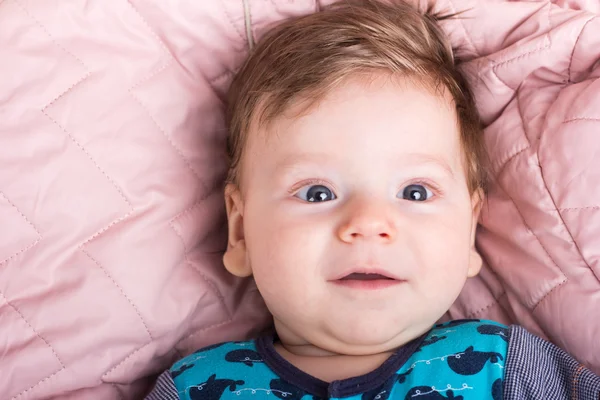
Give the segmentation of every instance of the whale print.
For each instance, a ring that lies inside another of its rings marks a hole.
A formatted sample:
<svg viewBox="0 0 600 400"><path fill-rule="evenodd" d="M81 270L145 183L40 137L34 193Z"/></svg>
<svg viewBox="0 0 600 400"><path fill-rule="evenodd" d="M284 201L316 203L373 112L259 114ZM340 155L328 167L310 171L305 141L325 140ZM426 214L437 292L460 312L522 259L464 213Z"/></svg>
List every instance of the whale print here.
<svg viewBox="0 0 600 400"><path fill-rule="evenodd" d="M503 359L501 354L494 352L484 352L474 351L473 346L469 346L462 354L448 357L447 362L451 369L455 372L461 375L474 375L482 370L487 362L497 363L499 359Z"/></svg>
<svg viewBox="0 0 600 400"><path fill-rule="evenodd" d="M499 379L495 380L493 384L492 385L492 399L495 400L502 400L503 398L503 381L500 377Z"/></svg>
<svg viewBox="0 0 600 400"><path fill-rule="evenodd" d="M174 379L180 375L185 371L195 366L193 365L195 364L183 364L181 367L176 370L171 371L171 375L172 379Z"/></svg>
<svg viewBox="0 0 600 400"><path fill-rule="evenodd" d="M414 367L410 367L406 372L398 374L397 377L397 382L402 384L403 383L406 381L406 377L414 370Z"/></svg>
<svg viewBox="0 0 600 400"><path fill-rule="evenodd" d="M272 390L272 394L281 399L292 400L299 400L308 394L308 393L301 389L281 379L273 379L270 383L270 389Z"/></svg>
<svg viewBox="0 0 600 400"><path fill-rule="evenodd" d="M433 335L429 338L424 339L417 350L415 350L415 353L420 352L424 346L425 347L431 345L447 338L446 336L437 336Z"/></svg>
<svg viewBox="0 0 600 400"><path fill-rule="evenodd" d="M254 363L262 363L263 361L259 353L255 351L251 350L234 350L227 353L224 359L229 362L242 363L248 366L252 367Z"/></svg>
<svg viewBox="0 0 600 400"><path fill-rule="evenodd" d="M500 326L494 325L481 325L477 327L477 331L481 334L486 335L495 335L500 337L505 341L508 343L509 339L508 334L508 329Z"/></svg>
<svg viewBox="0 0 600 400"><path fill-rule="evenodd" d="M220 379L216 379L216 374L212 374L207 381L199 385L190 388L189 393L191 400L219 400L227 388L232 392L236 390L238 385L242 385L246 382L242 380Z"/></svg>
<svg viewBox="0 0 600 400"><path fill-rule="evenodd" d="M441 323L434 326L435 328L446 327L452 327L456 326L470 323L475 322L480 322L480 320L478 319L463 319L459 320L453 320L446 323Z"/></svg>

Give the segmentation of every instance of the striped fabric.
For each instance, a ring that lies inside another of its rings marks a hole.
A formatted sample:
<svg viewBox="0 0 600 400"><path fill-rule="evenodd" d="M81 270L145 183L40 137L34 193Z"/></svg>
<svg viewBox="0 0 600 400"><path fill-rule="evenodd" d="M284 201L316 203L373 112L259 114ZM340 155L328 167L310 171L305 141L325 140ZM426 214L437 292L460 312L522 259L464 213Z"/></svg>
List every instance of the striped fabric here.
<svg viewBox="0 0 600 400"><path fill-rule="evenodd" d="M582 400L600 400L600 378L594 374L561 349L551 343L533 335L520 326L512 326L510 332L510 339L505 373L504 400L531 399Z"/></svg>
<svg viewBox="0 0 600 400"><path fill-rule="evenodd" d="M169 370L165 370L158 378L154 388L150 394L144 400L179 400L179 396L173 380Z"/></svg>

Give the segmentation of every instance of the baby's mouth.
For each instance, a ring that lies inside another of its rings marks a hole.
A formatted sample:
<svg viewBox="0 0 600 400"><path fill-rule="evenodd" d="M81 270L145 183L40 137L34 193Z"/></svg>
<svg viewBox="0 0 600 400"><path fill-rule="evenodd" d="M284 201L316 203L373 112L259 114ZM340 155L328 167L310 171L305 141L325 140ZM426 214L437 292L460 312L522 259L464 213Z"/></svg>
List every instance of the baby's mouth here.
<svg viewBox="0 0 600 400"><path fill-rule="evenodd" d="M376 272L369 273L365 272L352 272L336 280L330 281L339 287L346 288L343 290L368 290L368 291L385 289L396 286L405 282L405 281Z"/></svg>
<svg viewBox="0 0 600 400"><path fill-rule="evenodd" d="M340 280L344 281L345 280L364 280L368 281L377 280L394 280L393 278L377 273L352 273L348 275L340 279Z"/></svg>

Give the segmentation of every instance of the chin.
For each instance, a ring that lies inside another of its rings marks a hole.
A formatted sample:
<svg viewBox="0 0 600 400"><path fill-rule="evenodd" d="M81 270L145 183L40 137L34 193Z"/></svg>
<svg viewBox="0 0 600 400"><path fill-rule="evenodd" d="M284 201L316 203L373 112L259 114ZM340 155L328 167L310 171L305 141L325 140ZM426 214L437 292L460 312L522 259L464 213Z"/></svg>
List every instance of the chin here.
<svg viewBox="0 0 600 400"><path fill-rule="evenodd" d="M351 352L355 355L387 351L403 344L402 336L405 332L396 328L373 325L366 322L364 324L349 326L345 329L339 329L339 326L332 331L334 338Z"/></svg>

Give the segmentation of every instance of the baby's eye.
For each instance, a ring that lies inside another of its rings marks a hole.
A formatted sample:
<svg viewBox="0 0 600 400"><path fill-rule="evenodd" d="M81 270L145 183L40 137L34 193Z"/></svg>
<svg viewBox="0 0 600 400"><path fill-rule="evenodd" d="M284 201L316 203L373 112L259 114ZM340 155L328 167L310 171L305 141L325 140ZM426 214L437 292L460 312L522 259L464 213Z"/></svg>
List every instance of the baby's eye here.
<svg viewBox="0 0 600 400"><path fill-rule="evenodd" d="M330 201L336 199L335 195L330 189L325 186L321 185L308 185L299 190L295 195L297 197L305 201L310 202L321 202Z"/></svg>
<svg viewBox="0 0 600 400"><path fill-rule="evenodd" d="M431 198L433 194L428 188L423 185L419 184L412 184L405 187L402 191L401 195L403 199L411 201L415 201L420 202L425 201Z"/></svg>

